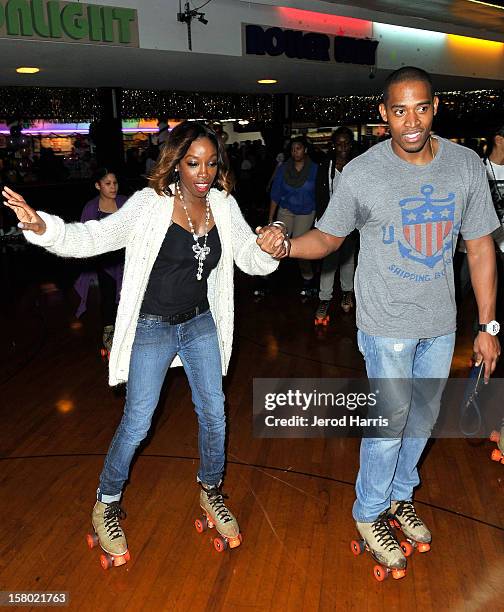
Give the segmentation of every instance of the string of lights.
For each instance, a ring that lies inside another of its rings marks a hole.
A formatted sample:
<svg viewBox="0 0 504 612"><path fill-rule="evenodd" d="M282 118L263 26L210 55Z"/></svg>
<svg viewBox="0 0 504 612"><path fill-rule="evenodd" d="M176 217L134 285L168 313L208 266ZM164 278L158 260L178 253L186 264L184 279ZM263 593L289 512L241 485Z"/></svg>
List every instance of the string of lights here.
<svg viewBox="0 0 504 612"><path fill-rule="evenodd" d="M219 120L233 117L268 123L274 120L274 96L270 94L231 94L180 92L151 90L125 89L122 93L122 115L124 119L142 117L199 118ZM25 120L43 119L71 122L92 121L101 118L101 107L97 89L60 88L6 87L0 89L0 120L11 118ZM380 120L377 109L381 96L342 96L328 97L294 96L293 121L300 121L345 123L358 122L374 122ZM460 91L449 91L440 93L440 112L442 116L470 120L491 115L497 120L504 118L504 90L479 90L466 92Z"/></svg>
<svg viewBox="0 0 504 612"><path fill-rule="evenodd" d="M328 97L296 96L294 103L294 121L310 121L344 123L361 122L359 123L381 121L378 111L378 106L381 100L381 96L344 96ZM491 115L497 121L504 117L504 90L479 90L477 91L449 91L439 93L440 102L439 113L440 117L474 120Z"/></svg>

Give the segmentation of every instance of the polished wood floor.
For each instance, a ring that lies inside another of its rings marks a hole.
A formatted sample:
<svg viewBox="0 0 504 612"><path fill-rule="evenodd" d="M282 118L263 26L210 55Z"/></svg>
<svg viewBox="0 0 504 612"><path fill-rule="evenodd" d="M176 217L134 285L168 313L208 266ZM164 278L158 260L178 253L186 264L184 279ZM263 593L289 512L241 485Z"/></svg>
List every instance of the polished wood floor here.
<svg viewBox="0 0 504 612"><path fill-rule="evenodd" d="M303 303L281 275L273 284L275 292L257 304L251 299L253 280L238 276L236 338L232 369L225 382L229 420L228 464L225 487L244 534L242 547L220 554L213 549L209 533L199 535L192 524L198 513L198 489L194 482L197 465L197 430L186 379L180 368L169 373L151 436L136 459L123 500L128 516L124 523L133 560L128 565L107 571L100 568L98 551L88 551L85 541L99 473L110 440L121 416L124 396L106 385L106 368L98 354L97 297L80 323L72 316L77 303L71 287L73 265L30 248L13 251L10 247L1 255L0 456L0 591L69 591L71 610L186 611L213 610L240 611L420 610L471 611L504 610L504 466L489 460L492 444L485 440L434 440L422 464L422 485L416 493L417 508L435 534L431 553L412 557L405 580L378 583L373 577L370 556L353 557L348 543L356 535L351 513L358 462L358 439L256 440L252 434L252 382L254 377L364 377L364 366L357 350L353 315L336 314L325 336L316 335L312 322L314 302ZM454 364L454 375L464 375L471 350L469 330L472 313L470 304L466 307Z"/></svg>

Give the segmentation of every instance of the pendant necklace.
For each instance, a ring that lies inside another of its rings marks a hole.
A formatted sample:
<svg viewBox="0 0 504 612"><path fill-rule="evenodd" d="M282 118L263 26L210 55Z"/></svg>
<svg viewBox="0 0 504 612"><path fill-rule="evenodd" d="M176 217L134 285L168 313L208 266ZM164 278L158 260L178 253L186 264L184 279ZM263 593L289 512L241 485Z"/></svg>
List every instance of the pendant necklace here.
<svg viewBox="0 0 504 612"><path fill-rule="evenodd" d="M189 227L195 243L192 247L193 252L195 253L194 257L198 260L198 267L196 276L197 280L202 280L203 267L203 263L207 256L210 252L210 248L207 244L208 232L208 228L210 216L209 192L207 193L206 198L205 229L203 245L200 245L198 236L196 235L193 224L184 201L184 198L181 191L179 182L176 182L176 188L177 194L184 210L186 215Z"/></svg>

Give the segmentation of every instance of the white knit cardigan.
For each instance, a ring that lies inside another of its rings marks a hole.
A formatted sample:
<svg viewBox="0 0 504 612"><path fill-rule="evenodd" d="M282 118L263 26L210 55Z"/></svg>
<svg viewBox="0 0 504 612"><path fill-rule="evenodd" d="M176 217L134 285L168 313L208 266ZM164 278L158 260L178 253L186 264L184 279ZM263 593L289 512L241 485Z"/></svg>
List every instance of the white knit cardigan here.
<svg viewBox="0 0 504 612"><path fill-rule="evenodd" d="M174 198L158 194L149 187L135 193L117 212L99 221L93 220L83 223L65 224L61 218L38 211L46 224L46 232L40 236L25 230L24 235L31 243L45 247L50 252L63 257L87 258L126 247L125 266L122 288L109 364L109 382L111 386L127 381L131 354L140 309L152 269L171 221ZM211 311L217 327L223 374L226 374L232 350L234 309L233 283L234 261L243 272L254 275L265 275L275 271L279 262L262 251L256 243L256 237L244 219L235 199L215 189L210 189L210 206L220 237L222 252L218 265L212 271L208 279L208 298ZM178 355L171 366L182 365Z"/></svg>

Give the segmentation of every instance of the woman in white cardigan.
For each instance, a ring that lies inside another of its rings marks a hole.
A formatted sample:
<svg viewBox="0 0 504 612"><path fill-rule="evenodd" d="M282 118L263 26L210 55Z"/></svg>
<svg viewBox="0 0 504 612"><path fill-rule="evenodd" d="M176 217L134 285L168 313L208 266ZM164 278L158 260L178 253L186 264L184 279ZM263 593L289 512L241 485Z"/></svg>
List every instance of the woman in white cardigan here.
<svg viewBox="0 0 504 612"><path fill-rule="evenodd" d="M189 380L199 425L200 464L197 479L201 486L200 503L205 515L199 526L204 529L206 521L214 524L222 537L214 540L216 548L240 545L241 537L237 521L224 503L221 486L225 460L225 422L222 374L226 373L231 353L233 330L233 263L249 274L266 275L275 270L279 262L271 256L278 252L279 228L267 228L257 237L244 220L236 202L230 194L232 183L224 147L214 131L199 122L183 122L172 131L150 178L150 186L135 194L114 214L100 221L66 224L58 217L31 209L20 195L7 188L2 192L7 204L16 213L27 240L63 257L89 257L126 247L124 277L109 365L109 379L111 386L127 381L127 397L123 417L110 446L100 478L92 519L95 533L89 536L90 546L99 543L107 555L102 556L102 565L121 565L130 559L126 539L118 520L124 516L119 503L135 451L148 432L169 365L183 365Z"/></svg>

